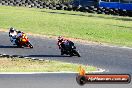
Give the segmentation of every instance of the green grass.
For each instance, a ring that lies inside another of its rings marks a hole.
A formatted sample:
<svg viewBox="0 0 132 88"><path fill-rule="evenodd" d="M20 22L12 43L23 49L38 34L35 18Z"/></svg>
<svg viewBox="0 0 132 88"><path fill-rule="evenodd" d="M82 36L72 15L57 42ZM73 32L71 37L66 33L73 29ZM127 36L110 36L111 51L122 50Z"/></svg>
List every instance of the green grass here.
<svg viewBox="0 0 132 88"><path fill-rule="evenodd" d="M52 61L48 60L42 61L27 59L13 58L0 58L0 72L60 72L64 71L64 72L68 71L73 72L79 72L79 66L81 66L78 64L69 63L57 61ZM96 71L97 69L96 67L88 66L81 65L86 71L88 72L92 71Z"/></svg>
<svg viewBox="0 0 132 88"><path fill-rule="evenodd" d="M31 32L36 34L47 35L52 35L56 36L61 35L68 37L84 39L89 41L105 43L117 45L127 46L132 47L132 18L128 17L121 17L115 16L101 15L85 13L77 12L60 11L52 10L28 8L16 7L10 7L0 6L0 28L2 28L6 30L6 28L10 28L11 26L19 29L25 32Z"/></svg>

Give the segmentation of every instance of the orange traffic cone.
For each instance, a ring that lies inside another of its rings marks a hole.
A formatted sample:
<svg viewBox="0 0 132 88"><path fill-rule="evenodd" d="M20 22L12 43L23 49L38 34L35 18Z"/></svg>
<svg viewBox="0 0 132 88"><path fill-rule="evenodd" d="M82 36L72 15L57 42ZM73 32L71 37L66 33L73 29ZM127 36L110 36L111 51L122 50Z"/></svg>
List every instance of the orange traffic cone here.
<svg viewBox="0 0 132 88"><path fill-rule="evenodd" d="M84 76L85 74L85 70L81 67L83 66L79 66L79 75L80 75Z"/></svg>

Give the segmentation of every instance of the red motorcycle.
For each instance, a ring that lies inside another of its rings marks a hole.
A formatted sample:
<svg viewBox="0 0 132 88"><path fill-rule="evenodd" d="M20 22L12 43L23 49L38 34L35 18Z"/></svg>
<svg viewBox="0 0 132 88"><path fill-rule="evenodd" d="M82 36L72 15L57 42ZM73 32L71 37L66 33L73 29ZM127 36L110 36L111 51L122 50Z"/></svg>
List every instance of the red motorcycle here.
<svg viewBox="0 0 132 88"><path fill-rule="evenodd" d="M24 32L20 38L18 38L18 42L17 46L20 47L24 47L33 48L33 46L30 42L28 38Z"/></svg>

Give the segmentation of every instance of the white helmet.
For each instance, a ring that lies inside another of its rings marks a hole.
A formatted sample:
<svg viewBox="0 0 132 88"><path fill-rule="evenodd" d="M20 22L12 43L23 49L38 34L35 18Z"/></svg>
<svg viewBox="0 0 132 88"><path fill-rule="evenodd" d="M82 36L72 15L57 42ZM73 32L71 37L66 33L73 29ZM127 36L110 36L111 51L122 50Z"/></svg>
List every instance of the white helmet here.
<svg viewBox="0 0 132 88"><path fill-rule="evenodd" d="M16 30L12 27L11 26L10 31L11 33L15 31Z"/></svg>

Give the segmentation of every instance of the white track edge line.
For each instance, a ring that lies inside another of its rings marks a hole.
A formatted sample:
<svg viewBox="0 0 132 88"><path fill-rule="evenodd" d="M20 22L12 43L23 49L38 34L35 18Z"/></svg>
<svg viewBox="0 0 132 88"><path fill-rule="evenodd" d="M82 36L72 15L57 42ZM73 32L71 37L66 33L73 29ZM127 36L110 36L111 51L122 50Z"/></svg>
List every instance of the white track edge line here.
<svg viewBox="0 0 132 88"><path fill-rule="evenodd" d="M67 74L80 73L78 72L73 72L67 71L64 71L60 72L0 72L0 74ZM105 71L106 70L102 70L100 71L92 71L88 73L100 73Z"/></svg>

